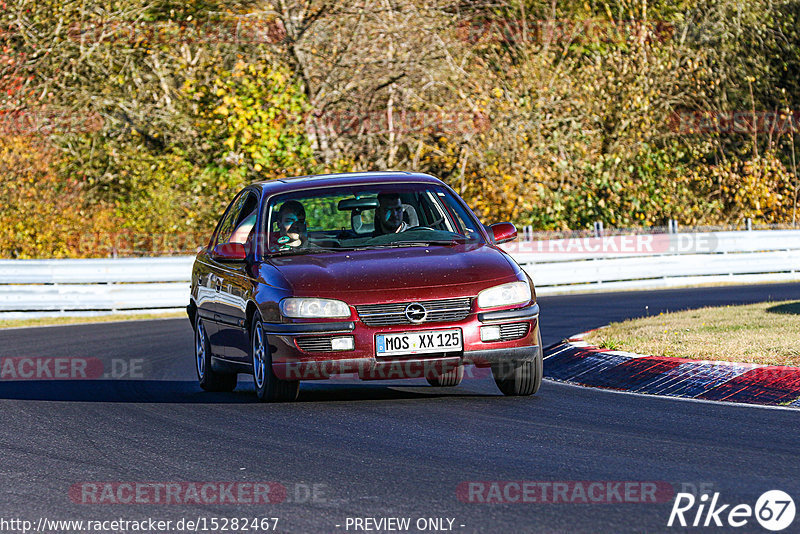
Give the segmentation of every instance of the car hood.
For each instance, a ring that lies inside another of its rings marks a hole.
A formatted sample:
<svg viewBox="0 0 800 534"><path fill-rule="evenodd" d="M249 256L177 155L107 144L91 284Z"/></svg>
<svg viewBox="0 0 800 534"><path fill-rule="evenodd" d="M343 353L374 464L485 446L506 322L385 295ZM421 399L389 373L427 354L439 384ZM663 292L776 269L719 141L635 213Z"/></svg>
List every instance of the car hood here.
<svg viewBox="0 0 800 534"><path fill-rule="evenodd" d="M479 291L496 284L518 279L519 268L501 250L485 245L469 245L393 248L274 257L270 261L286 280L295 296L312 296L343 299L352 304L375 301L376 293L384 300L432 299L459 296L474 296Z"/></svg>

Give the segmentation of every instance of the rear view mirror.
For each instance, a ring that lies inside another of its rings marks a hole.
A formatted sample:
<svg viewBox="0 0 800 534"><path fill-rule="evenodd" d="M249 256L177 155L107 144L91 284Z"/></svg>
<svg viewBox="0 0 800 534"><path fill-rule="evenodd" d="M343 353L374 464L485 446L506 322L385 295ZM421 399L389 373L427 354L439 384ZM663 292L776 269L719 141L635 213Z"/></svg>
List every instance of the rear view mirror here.
<svg viewBox="0 0 800 534"><path fill-rule="evenodd" d="M244 245L240 243L226 243L224 244L220 244L215 247L212 253L212 258L217 261L224 262L231 262L244 261L246 258L246 251Z"/></svg>
<svg viewBox="0 0 800 534"><path fill-rule="evenodd" d="M512 223L505 222L493 224L489 227L491 231L496 245L517 239L517 229Z"/></svg>
<svg viewBox="0 0 800 534"><path fill-rule="evenodd" d="M356 198L351 198L340 200L337 205L338 211L360 211L377 208L380 205L376 197L372 197L358 199Z"/></svg>

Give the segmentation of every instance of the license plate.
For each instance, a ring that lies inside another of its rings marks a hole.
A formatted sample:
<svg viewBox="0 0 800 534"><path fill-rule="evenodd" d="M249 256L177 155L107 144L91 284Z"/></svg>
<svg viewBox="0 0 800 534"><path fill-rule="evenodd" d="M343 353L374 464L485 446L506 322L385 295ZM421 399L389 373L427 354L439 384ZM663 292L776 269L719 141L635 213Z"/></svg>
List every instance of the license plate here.
<svg viewBox="0 0 800 534"><path fill-rule="evenodd" d="M451 330L427 331L392 334L376 334L376 350L377 356L398 355L409 355L442 352L456 352L462 350L461 330L456 328Z"/></svg>

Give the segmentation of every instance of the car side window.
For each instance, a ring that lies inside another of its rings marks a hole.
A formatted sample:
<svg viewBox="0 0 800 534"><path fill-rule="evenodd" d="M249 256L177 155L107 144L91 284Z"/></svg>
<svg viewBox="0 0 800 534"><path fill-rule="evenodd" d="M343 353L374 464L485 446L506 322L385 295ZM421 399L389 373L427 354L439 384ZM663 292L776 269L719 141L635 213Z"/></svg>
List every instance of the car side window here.
<svg viewBox="0 0 800 534"><path fill-rule="evenodd" d="M228 243L234 230L243 208L247 200L248 194L245 193L235 198L220 224L214 246L221 244Z"/></svg>
<svg viewBox="0 0 800 534"><path fill-rule="evenodd" d="M258 198L252 193L246 193L243 204L234 226L235 230L232 233L228 242L245 244L246 243L255 226L257 214Z"/></svg>

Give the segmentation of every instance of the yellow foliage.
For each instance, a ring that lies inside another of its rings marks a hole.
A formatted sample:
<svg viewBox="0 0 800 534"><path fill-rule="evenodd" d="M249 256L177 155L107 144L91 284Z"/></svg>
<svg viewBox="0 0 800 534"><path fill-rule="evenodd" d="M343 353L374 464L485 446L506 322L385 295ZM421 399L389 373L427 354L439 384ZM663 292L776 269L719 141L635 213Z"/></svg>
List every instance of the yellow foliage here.
<svg viewBox="0 0 800 534"><path fill-rule="evenodd" d="M110 206L91 205L86 202L81 184L75 179L58 177L53 170L57 155L54 149L37 138L10 136L0 138L0 258L51 258L96 256L98 252L94 246L93 235L112 232L120 223Z"/></svg>

